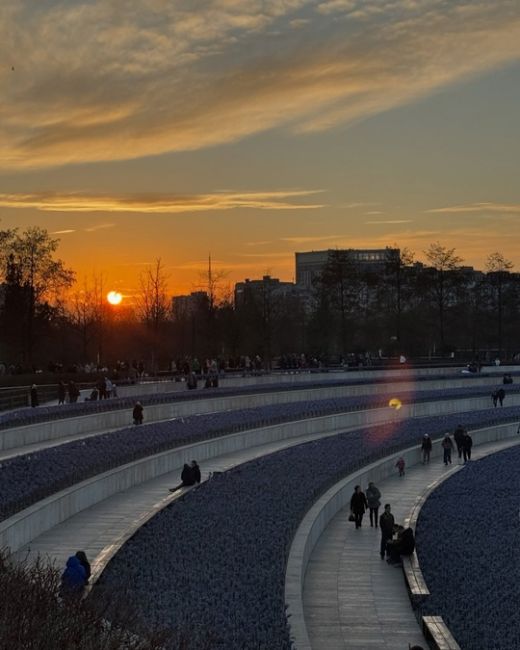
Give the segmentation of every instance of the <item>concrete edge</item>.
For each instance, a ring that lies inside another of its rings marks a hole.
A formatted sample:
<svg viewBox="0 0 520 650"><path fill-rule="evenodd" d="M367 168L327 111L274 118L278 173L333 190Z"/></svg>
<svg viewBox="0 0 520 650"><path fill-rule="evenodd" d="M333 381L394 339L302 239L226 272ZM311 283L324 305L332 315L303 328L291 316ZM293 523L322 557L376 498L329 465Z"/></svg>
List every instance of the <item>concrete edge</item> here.
<svg viewBox="0 0 520 650"><path fill-rule="evenodd" d="M376 461L349 475L334 485L312 505L296 530L290 549L285 576L285 598L292 640L296 650L312 650L305 621L303 603L303 591L306 569L313 550L321 534L335 515L349 503L354 486L358 484L365 484L369 481L379 482L394 473L396 459L402 455L408 467L421 463L421 452L418 444L397 453ZM518 423L509 423L502 425L471 430L474 445L517 437ZM433 441L432 458L438 451L440 457L442 437Z"/></svg>
<svg viewBox="0 0 520 650"><path fill-rule="evenodd" d="M304 401L310 399L327 399L348 396L352 397L372 395L386 397L391 393L392 383L368 384L339 386L303 387L296 390L271 392L221 396L217 393L195 400L183 400L162 404L146 406L145 422L152 423L180 417L186 417L197 414L240 408L244 408ZM71 429L78 433L78 437L101 433L118 428L130 427L132 423L131 408L117 409L24 425L0 430L0 451L19 450L23 453L23 447L44 442L58 441L69 436ZM441 390L453 387L453 380L434 380L427 382L433 386L421 387L411 382L393 385L397 397L404 392L408 393L423 390ZM484 400L490 406L490 397L478 396L459 397L459 399ZM510 394L507 403L520 404L520 394ZM476 384L468 384L461 378L460 386Z"/></svg>
<svg viewBox="0 0 520 650"><path fill-rule="evenodd" d="M395 412L386 408L335 414L314 418L309 418L238 432L177 447L130 462L89 478L53 494L0 522L0 547L9 548L12 554L36 537L81 511L117 493L161 475L178 470L195 456L200 461L275 441L288 440L306 435L323 436L333 435L364 426L389 422L395 420Z"/></svg>
<svg viewBox="0 0 520 650"><path fill-rule="evenodd" d="M312 434L316 436L336 434L356 428L399 421L414 417L442 415L488 408L486 398L468 398L463 399L405 404L399 411L387 407L352 411L276 424L208 439L148 456L112 469L73 485L32 505L0 523L0 547L10 548L13 553L38 536L81 511L117 493L166 473L177 470L194 457L203 460L268 443Z"/></svg>

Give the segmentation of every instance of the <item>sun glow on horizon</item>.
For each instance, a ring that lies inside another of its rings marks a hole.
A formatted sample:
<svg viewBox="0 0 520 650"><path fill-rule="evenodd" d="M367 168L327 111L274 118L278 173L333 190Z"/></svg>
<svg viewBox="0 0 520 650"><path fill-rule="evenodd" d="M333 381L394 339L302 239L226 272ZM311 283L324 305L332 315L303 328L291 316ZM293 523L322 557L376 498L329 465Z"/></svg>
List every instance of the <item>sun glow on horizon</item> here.
<svg viewBox="0 0 520 650"><path fill-rule="evenodd" d="M118 305L122 303L123 297L121 293L113 290L107 294L107 301L112 305Z"/></svg>

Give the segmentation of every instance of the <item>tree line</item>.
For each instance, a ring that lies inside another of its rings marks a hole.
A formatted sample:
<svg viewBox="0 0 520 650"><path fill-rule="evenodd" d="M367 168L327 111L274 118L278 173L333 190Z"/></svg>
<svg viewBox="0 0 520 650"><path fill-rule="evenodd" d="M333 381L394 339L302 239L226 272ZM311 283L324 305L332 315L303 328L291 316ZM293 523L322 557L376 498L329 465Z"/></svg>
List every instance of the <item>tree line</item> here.
<svg viewBox="0 0 520 650"><path fill-rule="evenodd" d="M415 254L407 249L387 248L385 259L375 267L358 262L350 250L333 250L309 292L297 287L281 291L269 282L256 282L247 287L238 306L229 291L224 291L222 274L212 273L210 265L199 291L184 311L173 312L168 291L169 278L160 258L140 276L137 297L132 306L111 307L106 301L107 286L101 274L78 283L74 272L57 255L59 241L42 228L32 227L24 231L0 229L0 361L4 367L22 369L66 369L79 364L113 367L117 360L141 360L150 371L170 369L172 360L197 357L230 359L237 366L239 357L259 355L267 366L282 355L331 360L404 354L413 357L459 355L469 359L486 354L510 359L520 350L519 275L513 272L513 263L498 252L489 253L484 271L476 271L466 266L455 250L434 242L424 252L424 263L415 261Z"/></svg>

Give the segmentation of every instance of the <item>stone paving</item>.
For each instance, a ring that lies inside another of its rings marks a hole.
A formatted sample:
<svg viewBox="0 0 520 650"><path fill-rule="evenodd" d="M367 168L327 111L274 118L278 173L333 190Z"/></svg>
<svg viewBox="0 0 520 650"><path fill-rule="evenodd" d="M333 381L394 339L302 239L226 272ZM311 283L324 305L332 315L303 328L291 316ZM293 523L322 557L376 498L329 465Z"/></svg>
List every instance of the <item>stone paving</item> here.
<svg viewBox="0 0 520 650"><path fill-rule="evenodd" d="M307 568L303 596L305 620L312 650L406 650L409 643L428 647L411 607L402 570L381 561L379 553L380 531L370 527L368 513L364 518L362 528L357 530L348 519L349 511L344 509L337 514L321 536L314 550ZM397 523L404 523L419 495L423 494L433 482L463 468L454 457L454 464L446 468L440 458L432 458L430 464L407 468L405 477L392 476L378 485L382 495L382 505L390 502ZM513 445L520 444L520 440L516 439L473 447L473 460Z"/></svg>
<svg viewBox="0 0 520 650"><path fill-rule="evenodd" d="M410 606L401 570L389 566L379 558L379 532L370 528L367 515L361 530L355 530L344 511L336 516L324 533L315 549L308 568L304 592L305 617L313 650L330 650L383 648L389 650L406 649L409 642L426 645ZM81 512L37 538L17 553L18 557L37 554L47 557L59 567L64 566L68 556L80 549L85 551L95 569L101 569L107 556L151 516L178 496L169 493L168 488L179 483L180 469L116 495ZM404 479L393 477L381 483L382 502L391 502L397 522L408 515L417 497L434 481L446 473L446 467L437 459L432 459L431 465L409 468ZM224 471L240 463L319 437L311 435L255 447L205 461L202 467L203 479L212 471ZM509 441L474 448L475 458L519 442Z"/></svg>
<svg viewBox="0 0 520 650"><path fill-rule="evenodd" d="M64 522L36 538L17 552L14 557L22 558L29 554L33 556L38 554L51 560L58 566L63 566L69 556L79 549L84 550L93 566L102 561L114 543L118 543L130 535L151 516L178 496L179 492L172 494L168 493L169 488L179 484L181 467L174 471L119 493L71 517ZM202 478L206 479L211 472L228 470L234 466L276 451L321 437L335 435L339 432L329 432L325 435L311 434L258 446L207 460L201 464Z"/></svg>

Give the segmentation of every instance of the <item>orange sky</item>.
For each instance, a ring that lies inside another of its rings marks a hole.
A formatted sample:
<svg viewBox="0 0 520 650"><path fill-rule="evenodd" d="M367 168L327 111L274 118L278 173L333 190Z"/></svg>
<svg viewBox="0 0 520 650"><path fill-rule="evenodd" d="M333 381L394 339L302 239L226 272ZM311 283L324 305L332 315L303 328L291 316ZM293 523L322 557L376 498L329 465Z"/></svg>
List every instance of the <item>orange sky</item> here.
<svg viewBox="0 0 520 650"><path fill-rule="evenodd" d="M455 249L469 264L482 268L489 253L499 250L520 269L520 196L518 191L520 88L520 7L515 0L446 3L435 0L202 0L196 3L128 0L122 13L117 0L28 3L4 0L0 28L0 90L0 228L40 225L61 240L59 255L82 276L103 273L111 287L132 294L142 271L160 257L169 276L172 294L197 289L210 252L215 269L225 274L229 284L268 273L286 280L294 279L294 251L343 247L382 247L395 244L415 250L418 256L435 240Z"/></svg>

